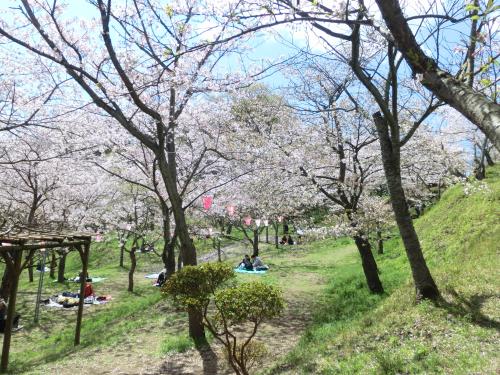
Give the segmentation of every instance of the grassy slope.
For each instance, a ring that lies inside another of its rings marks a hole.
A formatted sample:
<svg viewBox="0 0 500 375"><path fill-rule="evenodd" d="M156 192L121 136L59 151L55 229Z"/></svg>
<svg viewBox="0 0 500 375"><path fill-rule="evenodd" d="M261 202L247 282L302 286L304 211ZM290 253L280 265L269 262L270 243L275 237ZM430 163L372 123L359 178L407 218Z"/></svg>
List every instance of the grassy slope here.
<svg viewBox="0 0 500 375"><path fill-rule="evenodd" d="M498 349L500 318L498 263L498 251L500 247L500 232L498 223L500 192L500 168L490 169L486 182L489 188L465 196L463 186L456 186L448 190L439 202L415 223L430 267L443 295L443 300L438 306L428 302L415 305L413 297L414 292L409 274L409 268L400 240L396 238L386 243L386 253L377 259L386 291L384 296L371 296L366 290L358 262L353 258L344 260L344 265L333 270L328 294L315 315L315 323L302 338L299 344L271 373L289 373L348 374L352 373L369 374L424 373L463 374L470 373L493 374L500 370Z"/></svg>
<svg viewBox="0 0 500 375"><path fill-rule="evenodd" d="M496 175L487 180L491 191L475 193L465 198L461 187L452 188L417 224L430 266L448 304L439 308L427 303L415 306L407 263L400 242L395 239L386 244L386 254L378 258L387 295L374 296L367 293L358 255L350 242L329 240L313 243L298 251L286 247L276 251L273 246L263 247L264 260L270 264L273 270L262 278L282 287L288 300L294 301L298 313L313 311L315 323L306 333L295 350L271 371L277 373L423 373L494 373L499 367L495 360L496 331L489 327L491 318L498 321L498 307L495 303L499 283L495 273L495 258L499 240L498 227L494 226L500 188L500 170L492 170ZM82 335L82 348L72 347L75 312L42 310L41 325L36 327L29 320L33 313L34 295L21 295L19 307L26 328L15 336L12 351L12 369L16 372L50 373L56 365L69 363L80 368L74 354L81 351L87 355L95 350L111 353L112 347L126 345L138 335L145 338L149 345L140 347L139 355L158 357L169 351L183 351L191 345L185 336L185 316L174 310L168 301L162 301L157 289L149 287L150 281L142 278L143 273L157 271L162 267L160 261L149 254L140 254L136 294L126 293L126 271L117 267L118 254L116 241L111 240L93 247L91 263L91 275L108 277L106 282L94 285L99 293L113 293L114 301L108 305L86 310ZM45 283L44 296L62 289L76 289L74 284ZM75 276L79 266L76 258L68 261L67 276ZM36 283L28 285L24 274L21 291L35 291Z"/></svg>

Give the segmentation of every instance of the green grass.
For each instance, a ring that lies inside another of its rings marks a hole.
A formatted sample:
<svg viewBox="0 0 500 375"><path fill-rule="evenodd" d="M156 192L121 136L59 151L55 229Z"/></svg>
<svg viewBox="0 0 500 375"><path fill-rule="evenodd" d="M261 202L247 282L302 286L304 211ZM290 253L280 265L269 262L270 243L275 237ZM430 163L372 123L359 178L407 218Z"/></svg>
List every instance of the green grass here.
<svg viewBox="0 0 500 375"><path fill-rule="evenodd" d="M415 223L430 268L442 293L443 300L436 304L428 302L416 304L407 260L400 239L394 238L386 243L385 254L377 258L386 293L381 296L370 295L366 288L359 261L348 257L341 259L342 264L334 268L329 276L329 288L316 308L314 323L303 336L296 348L267 373L334 374L468 374L472 373L493 374L499 372L498 351L500 316L498 264L498 251L500 247L500 229L498 224L500 192L500 167L488 170L487 189L466 195L462 186L454 186L445 193L440 201Z"/></svg>
<svg viewBox="0 0 500 375"><path fill-rule="evenodd" d="M373 296L367 290L357 251L350 239L330 239L293 247L283 246L277 249L271 244L261 246L261 255L272 271L260 276L239 274L238 279L243 281L258 278L282 288L289 303L289 315L312 312L312 322L295 348L265 373L342 374L441 373L446 374L495 373L499 370L497 349L499 312L497 263L499 246L498 207L500 191L500 168L488 170L487 190L465 195L461 186L452 187L416 224L428 263L443 295L443 302L437 305L426 302L415 305L409 267L400 240L396 237L386 242L385 254L377 257L386 294ZM127 269L118 267L118 242L112 235L106 241L92 246L89 275L106 277L107 281L93 285L98 294L113 294L113 300L106 305L85 309L82 331L82 346L74 348L73 341L76 312L72 311L42 309L39 326L32 323L37 276L34 283L27 283L27 277L23 272L18 305L25 329L13 336L10 373L50 373L55 365L73 363L84 353L92 358L94 350L111 355L116 347L131 345L147 358L162 357L168 353L182 353L193 346L186 334L186 316L161 295L142 274L157 271L163 267L160 259L152 254L139 254L135 293L126 292ZM77 283L52 283L48 277L44 286L44 297L63 290L77 290ZM80 268L78 253L68 256L66 276L76 276ZM234 255L228 260L235 265L250 246L243 241L240 254ZM200 239L197 243L201 253L211 250L211 240ZM149 344L137 348L135 341L138 337ZM233 234L239 238L243 235L235 229ZM271 228L270 239L272 243L274 233Z"/></svg>
<svg viewBox="0 0 500 375"><path fill-rule="evenodd" d="M181 353L186 351L194 346L193 340L189 337L184 334L179 335L167 337L162 341L160 350L162 354L168 354L173 352L177 352Z"/></svg>

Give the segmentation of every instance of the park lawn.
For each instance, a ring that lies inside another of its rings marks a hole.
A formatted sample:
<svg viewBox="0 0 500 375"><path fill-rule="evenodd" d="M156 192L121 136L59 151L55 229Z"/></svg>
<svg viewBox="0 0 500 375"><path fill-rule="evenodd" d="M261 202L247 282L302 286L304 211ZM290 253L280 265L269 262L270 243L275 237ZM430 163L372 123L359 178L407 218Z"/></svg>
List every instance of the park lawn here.
<svg viewBox="0 0 500 375"><path fill-rule="evenodd" d="M377 258L386 293L377 297L368 293L358 264L339 265L330 276L327 296L313 314L314 322L301 339L297 347L265 373L274 374L496 374L499 370L500 314L498 260L500 245L499 209L500 193L500 168L489 169L485 184L473 183L469 194L464 194L464 187L460 185L450 188L438 203L415 222L429 266L441 291L443 300L436 304L428 302L416 304L408 265L400 239L394 238L386 243L385 254Z"/></svg>
<svg viewBox="0 0 500 375"><path fill-rule="evenodd" d="M123 371L150 370L160 367L166 356L190 351L193 346L187 335L186 315L175 308L169 300L163 299L160 290L151 286L152 280L142 278L145 274L159 271L162 267L160 259L150 253L138 254L138 267L136 272L134 293L127 292L127 269L118 268L118 243L111 235L105 242L93 244L90 261L89 275L107 278L102 282L93 284L97 294L112 294L113 300L107 304L85 308L80 347L73 347L76 310L40 308L40 325L33 324L33 316L39 272L35 272L35 282L29 284L26 272L22 274L17 307L22 316L23 329L13 336L9 368L11 373L39 374L48 373L70 374L76 369L85 369L96 372L119 368ZM262 276L237 275L240 281L260 279L281 287L288 302L286 316L282 321L276 320L263 327L261 339L271 342L276 341L273 354L283 355L290 350L310 322L311 305L319 300L317 296L326 285L327 277L339 261L346 256L355 264L357 260L353 246L349 240L328 240L303 246L285 246L277 249L271 244L262 244L262 258L271 265L272 271ZM68 282L61 284L53 282L46 272L42 298L65 290L76 291L79 284ZM236 265L245 253L250 252L249 243L235 243L227 254L229 263ZM66 277L76 276L80 266L77 252L67 257ZM283 347L282 335L293 322L294 331ZM183 357L177 357L176 361L182 363ZM125 267L129 263L125 254Z"/></svg>
<svg viewBox="0 0 500 375"><path fill-rule="evenodd" d="M271 244L261 246L262 259L272 267L265 275L237 275L240 282L260 279L282 288L288 306L283 317L264 324L256 338L270 347L266 363L259 371L266 373L382 374L391 373L495 373L499 370L497 349L499 312L497 267L499 235L497 220L500 186L499 169L489 170L488 189L478 189L466 196L461 185L453 187L416 224L429 264L444 297L443 303L436 305L426 302L415 305L407 261L399 239L395 237L386 243L385 254L377 257L386 293L380 296L368 294L357 251L349 239L319 241L299 246L285 246L277 249ZM147 371L153 372L167 362L171 368L196 371L203 371L192 359L195 352L188 338L185 315L179 311L142 277L163 268L159 259L149 254L139 254L135 293L126 293L127 271L118 267L118 247L114 239L93 246L90 275L107 277L106 281L93 285L99 294L113 294L113 301L104 306L93 306L85 310L81 347L72 346L76 312L43 309L39 327L31 322L35 298L33 294L20 294L19 303L25 329L15 334L12 345L11 373L41 374L46 373L74 374L76 370L85 368L88 372L120 371L124 373ZM236 265L244 253L250 252L249 244L241 243L228 252L228 261ZM45 283L44 296L57 291L76 288L76 284ZM68 259L67 276L75 276L78 269L77 259ZM34 293L37 283L29 284L24 274L20 291Z"/></svg>

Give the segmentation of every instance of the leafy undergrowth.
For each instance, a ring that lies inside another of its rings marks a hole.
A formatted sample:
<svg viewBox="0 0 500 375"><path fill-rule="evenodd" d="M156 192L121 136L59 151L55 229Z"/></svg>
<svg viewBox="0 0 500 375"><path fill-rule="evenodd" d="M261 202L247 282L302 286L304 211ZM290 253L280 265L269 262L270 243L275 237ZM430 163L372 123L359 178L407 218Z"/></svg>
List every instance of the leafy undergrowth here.
<svg viewBox="0 0 500 375"><path fill-rule="evenodd" d="M500 323L498 260L500 237L498 221L500 193L500 167L488 170L488 177L485 182L454 186L444 193L440 201L415 222L428 263L442 294L442 301L436 304L429 302L415 303L409 267L400 239L394 238L386 243L385 254L377 258L386 292L383 296L370 295L366 289L360 266L346 259L345 264L332 270L328 293L314 315L314 323L291 353L266 373L365 374L469 374L473 373L492 374L500 372L498 344Z"/></svg>

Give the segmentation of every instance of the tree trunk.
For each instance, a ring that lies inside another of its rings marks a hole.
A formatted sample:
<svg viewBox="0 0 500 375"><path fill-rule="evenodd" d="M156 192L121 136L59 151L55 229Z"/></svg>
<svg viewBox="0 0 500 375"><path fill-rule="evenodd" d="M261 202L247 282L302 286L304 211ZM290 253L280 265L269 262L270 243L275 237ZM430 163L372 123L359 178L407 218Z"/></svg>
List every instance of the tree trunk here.
<svg viewBox="0 0 500 375"><path fill-rule="evenodd" d="M258 228L257 228L253 230L253 244L252 242L253 248L253 254L254 256L258 256L259 254L259 232Z"/></svg>
<svg viewBox="0 0 500 375"><path fill-rule="evenodd" d="M158 159L158 165L169 199L175 222L175 228L180 244L180 252L182 255L182 260L185 265L197 265L197 258L196 249L194 243L189 234L182 199L177 188L177 178L176 155L174 130L176 125L175 120L175 88L170 88L170 106L169 133L164 135L164 128L159 126L157 129L160 148L155 152ZM201 311L194 314L189 311L189 329L190 335L195 342L206 342L206 340Z"/></svg>
<svg viewBox="0 0 500 375"><path fill-rule="evenodd" d="M51 256L50 269L49 274L50 278L54 279L55 277L55 271L57 267L57 261L56 256L54 251L52 251Z"/></svg>
<svg viewBox="0 0 500 375"><path fill-rule="evenodd" d="M232 231L233 225L232 223L229 223L227 227L226 234L230 235Z"/></svg>
<svg viewBox="0 0 500 375"><path fill-rule="evenodd" d="M407 205L404 191L402 185L399 163L394 161L398 159L397 151L389 138L388 126L385 120L379 112L373 115L379 137L379 142L381 147L382 159L392 206L405 249L411 268L416 290L417 301L423 298L435 300L439 297L439 292L425 261L417 235Z"/></svg>
<svg viewBox="0 0 500 375"><path fill-rule="evenodd" d="M382 232L379 230L378 229L376 233L377 235L377 244L378 254L382 254L384 253L383 242Z"/></svg>
<svg viewBox="0 0 500 375"><path fill-rule="evenodd" d="M279 227L277 223L273 223L273 225L275 232L275 247L278 248L279 248L279 235L278 230L279 232Z"/></svg>
<svg viewBox="0 0 500 375"><path fill-rule="evenodd" d="M176 267L175 260L175 243L176 242L171 239L167 242L165 242L164 247L164 251L162 255L162 256L166 271L166 277L167 279L171 277L175 272Z"/></svg>
<svg viewBox="0 0 500 375"><path fill-rule="evenodd" d="M203 315L201 311L196 309L188 309L189 331L189 336L194 340L196 348L202 347L208 345L206 338L205 333L203 322Z"/></svg>
<svg viewBox="0 0 500 375"><path fill-rule="evenodd" d="M265 229L266 242L268 245L269 241L269 228L267 225Z"/></svg>
<svg viewBox="0 0 500 375"><path fill-rule="evenodd" d="M182 268L182 263L183 265L182 259L182 255L181 251L179 251L177 261L177 271L181 270Z"/></svg>
<svg viewBox="0 0 500 375"><path fill-rule="evenodd" d="M134 274L136 267L136 253L135 255L136 248L134 245L129 252L130 262L131 260L130 268L128 274L128 290L129 292L133 292L134 284Z"/></svg>
<svg viewBox="0 0 500 375"><path fill-rule="evenodd" d="M489 166L491 166L495 165L495 163L490 154L488 150L486 149L485 148L484 152L486 160Z"/></svg>
<svg viewBox="0 0 500 375"><path fill-rule="evenodd" d="M440 69L435 61L424 53L417 42L403 14L398 0L376 0L379 9L385 22L393 37L396 46L412 69L415 74L422 74L422 84L439 98L461 113L481 130L498 150L500 150L500 106L487 98L484 94L475 91L464 82L457 80L449 73Z"/></svg>
<svg viewBox="0 0 500 375"><path fill-rule="evenodd" d="M34 281L34 277L33 268L34 266L33 257L30 257L28 264L28 275L29 281L30 283Z"/></svg>
<svg viewBox="0 0 500 375"><path fill-rule="evenodd" d="M10 294L11 286L11 281L13 276L11 275L11 271L9 267L5 267L3 275L1 284L0 297L4 299L7 303L8 302Z"/></svg>
<svg viewBox="0 0 500 375"><path fill-rule="evenodd" d="M14 251L12 255L13 264L10 268L14 268L9 273L10 280L8 284L12 286L9 291L10 295L7 311L7 318L5 323L3 343L0 367L1 372L3 373L7 371L9 358L11 337L12 333L12 327L15 313L15 309L20 272L21 272L22 255L23 251Z"/></svg>
<svg viewBox="0 0 500 375"><path fill-rule="evenodd" d="M124 266L124 251L126 243L126 240L122 239L120 239L120 251L119 266L123 268Z"/></svg>
<svg viewBox="0 0 500 375"><path fill-rule="evenodd" d="M67 254L66 251L61 251L60 253L60 257L58 267L58 273L57 280L59 283L63 283L65 280L64 273L65 275L65 266Z"/></svg>
<svg viewBox="0 0 500 375"><path fill-rule="evenodd" d="M362 262L362 266L368 286L369 290L373 293L383 293L383 287L381 282L379 278L377 265L374 257L372 252L370 244L368 240L363 238L359 235L353 237L361 257Z"/></svg>

